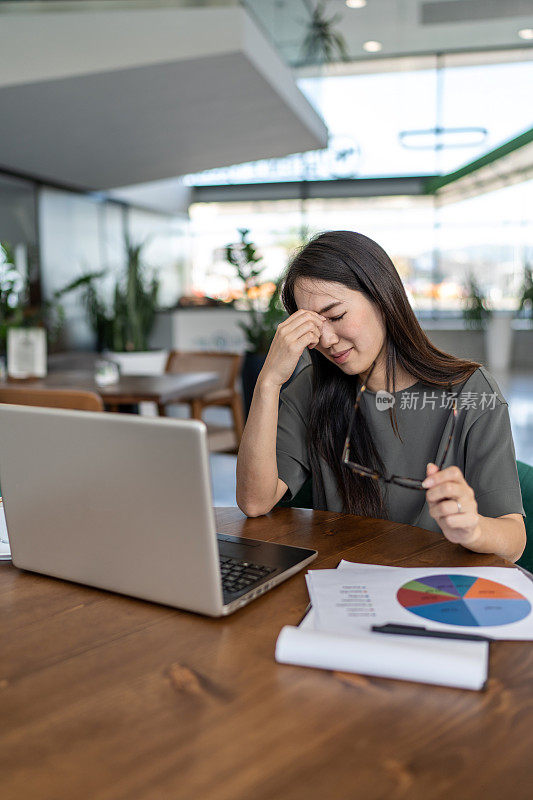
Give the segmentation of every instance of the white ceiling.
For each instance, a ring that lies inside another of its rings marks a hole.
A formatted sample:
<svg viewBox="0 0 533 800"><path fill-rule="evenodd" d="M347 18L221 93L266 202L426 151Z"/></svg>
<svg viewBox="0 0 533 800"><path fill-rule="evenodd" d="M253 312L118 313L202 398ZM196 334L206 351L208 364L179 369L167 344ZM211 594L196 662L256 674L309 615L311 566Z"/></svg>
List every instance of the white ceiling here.
<svg viewBox="0 0 533 800"><path fill-rule="evenodd" d="M316 0L247 0L265 35L260 32L234 0L82 0L33 2L0 2L0 166L87 188L127 187L114 193L127 200L177 212L188 205L175 175L322 147L327 136L322 122L297 89L290 71L280 62L279 53L288 62L297 63L306 20ZM341 15L336 27L344 35L351 61L322 68L321 74L344 74L426 66L431 53L446 52L475 64L499 59L498 49L507 48L505 60L525 58L524 50L508 51L533 45L518 38L518 29L533 26L533 0L367 0L366 8L351 11L342 0L326 0L326 16ZM368 55L362 44L372 38L382 42L382 52ZM298 75L313 74L313 69L302 68Z"/></svg>
<svg viewBox="0 0 533 800"><path fill-rule="evenodd" d="M440 52L450 52L523 46L528 44L517 35L521 28L533 28L533 0L367 0L366 6L360 9L349 9L343 0L325 0L325 18L339 17L334 29L342 34L350 60L362 60L379 61L383 56L412 55ZM288 62L296 66L301 60L301 53L303 7L317 4L315 0L247 0L272 35L280 51ZM382 50L374 55L364 51L363 44L370 40L382 43Z"/></svg>
<svg viewBox="0 0 533 800"><path fill-rule="evenodd" d="M326 146L327 131L321 119L298 89L289 70L242 8L170 9L5 15L0 18L0 167L72 186L99 189L135 184L264 157L273 157Z"/></svg>
<svg viewBox="0 0 533 800"><path fill-rule="evenodd" d="M362 45L369 40L378 40L384 45L380 55L415 54L478 49L503 48L528 44L518 37L518 29L533 26L533 0L368 0L367 6L359 11L347 8L343 0L329 0L326 6L339 10L342 15L341 29L347 40L350 55L359 58L368 58L369 54L364 51Z"/></svg>
<svg viewBox="0 0 533 800"><path fill-rule="evenodd" d="M444 185L437 193L440 205L448 204L473 197L511 185L533 179L533 143L530 142L522 147L465 175L457 180Z"/></svg>

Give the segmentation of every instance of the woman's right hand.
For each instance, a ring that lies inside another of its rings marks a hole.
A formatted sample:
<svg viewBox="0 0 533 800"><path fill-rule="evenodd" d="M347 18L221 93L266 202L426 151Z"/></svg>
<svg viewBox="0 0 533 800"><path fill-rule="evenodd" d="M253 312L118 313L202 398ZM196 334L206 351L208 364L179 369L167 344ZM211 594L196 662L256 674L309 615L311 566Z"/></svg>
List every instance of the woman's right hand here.
<svg viewBox="0 0 533 800"><path fill-rule="evenodd" d="M260 374L260 380L265 381L280 387L291 377L303 352L306 347L313 348L319 342L322 330L323 323L326 318L313 311L299 310L293 314L286 320L279 324Z"/></svg>

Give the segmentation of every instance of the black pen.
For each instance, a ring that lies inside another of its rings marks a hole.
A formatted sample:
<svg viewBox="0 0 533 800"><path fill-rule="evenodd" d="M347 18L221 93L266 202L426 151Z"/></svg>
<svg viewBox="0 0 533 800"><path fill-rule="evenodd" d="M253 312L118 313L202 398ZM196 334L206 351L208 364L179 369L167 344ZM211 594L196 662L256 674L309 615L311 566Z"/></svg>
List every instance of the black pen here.
<svg viewBox="0 0 533 800"><path fill-rule="evenodd" d="M454 632L430 630L422 626L414 626L388 623L384 625L374 625L370 627L372 631L380 633L418 636L434 638L440 638L476 641L494 641L489 637L474 634Z"/></svg>
<svg viewBox="0 0 533 800"><path fill-rule="evenodd" d="M297 624L297 626L301 625L301 624L304 620L308 614L311 610L312 606L311 603L309 603L306 608L303 615Z"/></svg>

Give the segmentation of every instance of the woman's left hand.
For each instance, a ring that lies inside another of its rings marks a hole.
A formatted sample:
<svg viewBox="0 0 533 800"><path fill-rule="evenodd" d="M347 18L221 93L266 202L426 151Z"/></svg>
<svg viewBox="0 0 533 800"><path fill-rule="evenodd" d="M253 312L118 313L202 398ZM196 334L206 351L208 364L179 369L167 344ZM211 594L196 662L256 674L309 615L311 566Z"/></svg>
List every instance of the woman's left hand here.
<svg viewBox="0 0 533 800"><path fill-rule="evenodd" d="M426 494L430 516L437 522L446 538L453 543L458 543L468 548L472 548L481 535L480 526L480 517L474 492L465 479L460 469L456 466L452 466L439 471L435 464L429 463L427 467L427 476L422 485L427 489Z"/></svg>

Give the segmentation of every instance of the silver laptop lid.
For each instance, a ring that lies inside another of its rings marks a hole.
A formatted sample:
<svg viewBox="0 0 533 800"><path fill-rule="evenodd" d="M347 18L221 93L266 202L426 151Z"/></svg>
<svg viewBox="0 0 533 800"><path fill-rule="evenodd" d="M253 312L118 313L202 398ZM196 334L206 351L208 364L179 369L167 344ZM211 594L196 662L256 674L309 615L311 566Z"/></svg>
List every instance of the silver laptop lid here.
<svg viewBox="0 0 533 800"><path fill-rule="evenodd" d="M222 613L223 602L211 490L205 425L200 422L17 406L0 405L0 479L14 564L19 567L218 617Z"/></svg>

